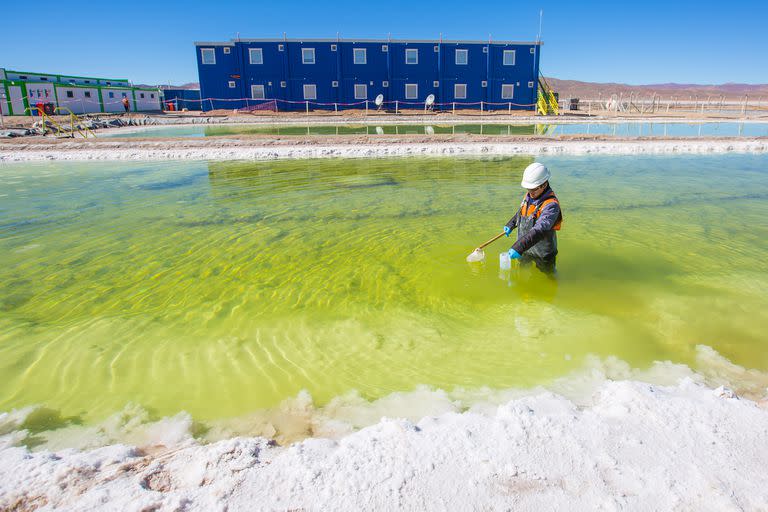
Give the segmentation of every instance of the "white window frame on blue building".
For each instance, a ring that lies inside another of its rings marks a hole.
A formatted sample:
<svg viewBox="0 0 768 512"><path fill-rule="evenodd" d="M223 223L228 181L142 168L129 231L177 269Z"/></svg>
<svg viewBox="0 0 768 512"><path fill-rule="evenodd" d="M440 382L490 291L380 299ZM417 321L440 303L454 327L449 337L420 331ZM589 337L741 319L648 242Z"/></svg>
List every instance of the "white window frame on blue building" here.
<svg viewBox="0 0 768 512"><path fill-rule="evenodd" d="M215 48L201 48L201 63L205 65L215 65L216 61ZM206 53L212 57L212 62L206 62Z"/></svg>
<svg viewBox="0 0 768 512"><path fill-rule="evenodd" d="M353 48L353 63L357 65L358 64L363 65L367 64L367 52L365 48Z"/></svg>
<svg viewBox="0 0 768 512"><path fill-rule="evenodd" d="M263 52L262 48L249 48L249 63L253 65L263 65Z"/></svg>
<svg viewBox="0 0 768 512"><path fill-rule="evenodd" d="M458 65L468 65L468 50L466 49L456 49L455 58L455 64ZM459 55L463 55L463 59L460 59Z"/></svg>
<svg viewBox="0 0 768 512"><path fill-rule="evenodd" d="M317 89L316 84L303 84L303 96L304 100L317 100ZM311 94L308 94L308 88L312 91Z"/></svg>
<svg viewBox="0 0 768 512"><path fill-rule="evenodd" d="M502 84L501 87L501 98L509 100L514 99L514 89L515 85L513 84Z"/></svg>
<svg viewBox="0 0 768 512"><path fill-rule="evenodd" d="M454 99L466 99L467 97L467 84L462 84L456 83L458 84L454 84ZM461 94L459 93L460 89L458 88L463 88L463 92Z"/></svg>
<svg viewBox="0 0 768 512"><path fill-rule="evenodd" d="M358 100L367 100L368 95L367 92L367 84L354 84L354 98Z"/></svg>
<svg viewBox="0 0 768 512"><path fill-rule="evenodd" d="M516 61L516 50L504 50L503 53L503 65L506 66L514 66ZM508 56L510 56L511 54L511 62L508 62Z"/></svg>
<svg viewBox="0 0 768 512"><path fill-rule="evenodd" d="M316 63L315 56L315 49L313 48L303 48L301 49L302 57L302 64L314 64ZM311 60L306 57L311 54Z"/></svg>
<svg viewBox="0 0 768 512"><path fill-rule="evenodd" d="M261 100L266 99L265 88L263 84L251 84L251 99ZM258 92L256 91L260 91L260 95Z"/></svg>
<svg viewBox="0 0 768 512"><path fill-rule="evenodd" d="M416 48L406 48L405 53L405 64L410 65L417 65L418 63L418 49ZM413 62L409 62L409 55L414 56L414 58Z"/></svg>
<svg viewBox="0 0 768 512"><path fill-rule="evenodd" d="M405 86L405 99L418 99L418 84L412 83L406 83ZM414 92L413 94L409 94L409 88L413 88Z"/></svg>

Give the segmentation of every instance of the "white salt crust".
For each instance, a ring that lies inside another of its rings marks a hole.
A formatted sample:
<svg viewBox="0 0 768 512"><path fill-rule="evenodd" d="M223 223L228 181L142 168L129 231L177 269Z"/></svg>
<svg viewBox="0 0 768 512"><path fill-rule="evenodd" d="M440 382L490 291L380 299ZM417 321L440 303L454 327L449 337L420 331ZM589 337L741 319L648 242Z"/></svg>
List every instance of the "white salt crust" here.
<svg viewBox="0 0 768 512"><path fill-rule="evenodd" d="M708 387L726 380L740 380L751 395L768 382L766 374L735 366L706 347L697 347L697 361L713 363L705 376L684 366L660 361L647 370L634 370L616 359L588 360L584 369L553 384L555 390L446 392L421 389L365 405L349 403L319 427L329 429L367 411L394 411L416 401L430 403L434 413L417 420L387 417L366 428L333 438L311 438L282 447L260 437L236 437L204 445L190 438L191 421L184 414L146 425L144 448L118 444L90 450L33 451L17 445L27 434L14 428L24 416L19 410L0 417L0 505L0 509L162 511L259 510L695 510L768 510L768 414L764 403L738 397L729 387ZM637 380L610 380L612 375L677 383L651 384Z"/></svg>
<svg viewBox="0 0 768 512"><path fill-rule="evenodd" d="M50 145L29 143L15 149L13 143L0 147L0 162L51 161L129 160L260 160L330 158L375 158L421 156L581 155L590 154L629 155L638 154L706 154L729 153L768 153L768 139L757 139L633 140L612 141L608 140L571 140L493 143L485 142L381 143L333 144L314 143L261 145L257 142L245 143L240 139L229 144L221 140L207 140L201 141L175 140L131 142L72 142Z"/></svg>

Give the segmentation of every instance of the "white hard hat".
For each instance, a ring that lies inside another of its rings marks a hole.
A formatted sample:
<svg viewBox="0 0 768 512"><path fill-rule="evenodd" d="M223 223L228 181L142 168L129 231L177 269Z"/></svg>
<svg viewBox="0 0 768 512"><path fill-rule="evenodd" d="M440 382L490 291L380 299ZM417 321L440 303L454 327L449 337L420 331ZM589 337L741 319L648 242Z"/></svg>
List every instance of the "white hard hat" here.
<svg viewBox="0 0 768 512"><path fill-rule="evenodd" d="M551 174L547 167L540 163L535 162L526 167L524 172L521 184L522 187L528 189L533 189L539 186L549 180L551 176Z"/></svg>

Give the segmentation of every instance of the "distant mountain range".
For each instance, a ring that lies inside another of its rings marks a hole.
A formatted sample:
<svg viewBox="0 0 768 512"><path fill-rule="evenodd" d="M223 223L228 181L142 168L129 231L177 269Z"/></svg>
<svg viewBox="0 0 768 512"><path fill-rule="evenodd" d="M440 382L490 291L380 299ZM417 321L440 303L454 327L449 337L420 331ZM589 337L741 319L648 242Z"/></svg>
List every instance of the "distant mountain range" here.
<svg viewBox="0 0 768 512"><path fill-rule="evenodd" d="M153 88L158 88L162 90L170 88L175 89L199 89L200 87L199 83L194 82L192 83L186 83L182 85L177 85L159 84L161 85L153 84L132 84L136 87Z"/></svg>
<svg viewBox="0 0 768 512"><path fill-rule="evenodd" d="M752 100L761 99L768 102L768 84L751 84L729 83L714 85L667 83L642 85L631 85L619 83L597 83L572 80L564 80L547 77L547 81L554 90L563 98L576 97L586 99L608 98L614 94L623 94L627 97L630 93L649 98L655 93L666 100L673 96L679 99L687 99L696 97L706 99L709 95L713 100L722 96L729 100L743 99L746 94ZM194 82L170 87L185 89L199 89L199 83ZM154 86L140 85L147 87L158 87L162 89L168 88L167 85Z"/></svg>
<svg viewBox="0 0 768 512"><path fill-rule="evenodd" d="M705 99L709 96L713 99L723 96L727 99L743 99L746 94L752 100L768 100L768 84L749 84L729 83L714 85L666 83L642 85L631 85L619 83L596 83L571 80L563 80L555 78L545 78L550 86L559 94L561 98L574 97L585 99L607 98L614 94L623 94L627 97L630 93L649 98L655 93L664 99L668 99L673 96L682 100L696 97Z"/></svg>

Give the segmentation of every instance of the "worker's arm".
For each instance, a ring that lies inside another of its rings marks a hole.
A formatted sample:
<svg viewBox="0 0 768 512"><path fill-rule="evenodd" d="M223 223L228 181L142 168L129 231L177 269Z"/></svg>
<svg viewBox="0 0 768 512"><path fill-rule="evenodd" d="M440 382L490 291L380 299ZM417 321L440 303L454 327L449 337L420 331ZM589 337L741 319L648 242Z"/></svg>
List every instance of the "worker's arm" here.
<svg viewBox="0 0 768 512"><path fill-rule="evenodd" d="M550 202L542 209L539 217L532 229L523 237L519 239L513 244L512 249L522 254L533 246L542 239L545 233L553 228L557 221L560 215L560 208L558 202Z"/></svg>
<svg viewBox="0 0 768 512"><path fill-rule="evenodd" d="M520 213L520 209L518 209L514 216L508 221L504 227L504 231L507 236L517 227L519 220Z"/></svg>

